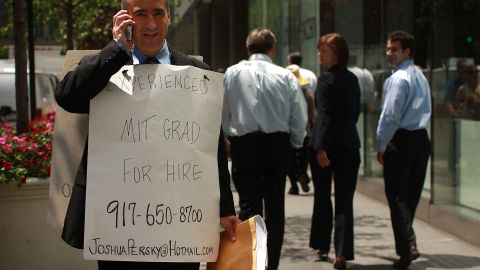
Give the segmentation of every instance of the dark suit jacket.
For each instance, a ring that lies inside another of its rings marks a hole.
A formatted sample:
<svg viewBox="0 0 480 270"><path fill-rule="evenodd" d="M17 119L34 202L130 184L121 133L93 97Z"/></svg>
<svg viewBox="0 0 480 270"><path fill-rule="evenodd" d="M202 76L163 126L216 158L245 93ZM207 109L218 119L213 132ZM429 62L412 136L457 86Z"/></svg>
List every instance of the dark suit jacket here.
<svg viewBox="0 0 480 270"><path fill-rule="evenodd" d="M131 57L116 42L112 41L97 54L82 58L77 68L73 71L68 73L58 85L55 91L55 97L58 104L68 112L89 114L89 100L96 96L107 84L111 76L117 72L120 68L131 61ZM85 144L84 151L81 162L76 175L75 181L67 211L62 234L62 238L70 245L77 248L83 248L85 213L86 177L87 173L87 144ZM224 216L235 215L233 199L232 193L230 187L230 178L222 130L220 130L218 149L218 162L220 193L220 217ZM171 55L171 61L172 65L189 65L198 67L204 69L210 69L209 66L202 62L169 48Z"/></svg>
<svg viewBox="0 0 480 270"><path fill-rule="evenodd" d="M309 144L310 147L316 150L322 150L326 151L344 149L354 149L360 147L360 141L356 126L360 111L360 90L357 77L345 67L344 69L334 66L327 71L322 73L318 80L315 100L317 109L317 114L315 126Z"/></svg>

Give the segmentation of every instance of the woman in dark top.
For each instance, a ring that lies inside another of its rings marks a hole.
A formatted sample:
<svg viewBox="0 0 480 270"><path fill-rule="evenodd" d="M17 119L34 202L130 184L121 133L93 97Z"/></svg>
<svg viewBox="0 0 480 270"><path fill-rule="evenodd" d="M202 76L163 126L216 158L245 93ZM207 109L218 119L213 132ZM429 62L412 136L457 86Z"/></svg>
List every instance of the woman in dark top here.
<svg viewBox="0 0 480 270"><path fill-rule="evenodd" d="M332 224L335 224L334 236L335 258L333 266L337 269L346 269L346 260L354 260L353 201L360 161L360 143L356 125L360 111L360 91L357 77L347 69L349 51L346 42L343 37L336 33L332 33L320 37L317 47L321 65L326 69L319 78L315 98L317 110L317 116L313 132L309 144L311 155L314 160L312 170L312 175L314 187L314 205L311 228L310 247L317 249L321 260L327 260L331 242ZM331 189L332 177L333 177L335 200L335 219L333 222L333 208L331 198Z"/></svg>

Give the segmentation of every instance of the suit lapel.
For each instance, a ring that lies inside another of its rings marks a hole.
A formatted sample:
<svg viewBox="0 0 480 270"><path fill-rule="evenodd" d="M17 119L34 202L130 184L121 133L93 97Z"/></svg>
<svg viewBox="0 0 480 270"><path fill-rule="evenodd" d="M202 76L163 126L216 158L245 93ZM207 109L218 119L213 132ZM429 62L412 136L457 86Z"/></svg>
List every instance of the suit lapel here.
<svg viewBox="0 0 480 270"><path fill-rule="evenodd" d="M172 65L193 65L193 63L191 59L187 56L181 53L180 53L169 47L169 50L171 54L170 58L171 64ZM133 58L129 58L131 59L127 62L128 65L132 65L133 63Z"/></svg>
<svg viewBox="0 0 480 270"><path fill-rule="evenodd" d="M180 53L169 47L170 52L171 54L170 58L172 66L173 65L192 65L192 61L186 56Z"/></svg>

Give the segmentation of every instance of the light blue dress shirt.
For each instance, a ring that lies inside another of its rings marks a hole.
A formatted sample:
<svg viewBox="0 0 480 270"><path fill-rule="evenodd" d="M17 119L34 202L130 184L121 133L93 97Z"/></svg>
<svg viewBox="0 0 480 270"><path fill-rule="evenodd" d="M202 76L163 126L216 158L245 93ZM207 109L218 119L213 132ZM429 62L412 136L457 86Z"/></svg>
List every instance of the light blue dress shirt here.
<svg viewBox="0 0 480 270"><path fill-rule="evenodd" d="M387 80L384 103L377 130L377 152L384 152L388 144L398 129L405 129L410 131L428 128L431 112L431 105L430 88L427 80L420 70L413 65L413 60L405 60L394 68L392 76Z"/></svg>
<svg viewBox="0 0 480 270"><path fill-rule="evenodd" d="M168 47L167 42L168 41L164 40L164 44L161 50L156 56L156 57L159 61L162 64L171 64L170 59L171 54ZM134 65L141 64L144 62L147 57L146 55L142 53L139 49L134 46L133 47L132 53L133 63Z"/></svg>
<svg viewBox="0 0 480 270"><path fill-rule="evenodd" d="M265 133L282 132L289 133L292 146L298 148L302 146L306 134L307 110L305 99L294 75L289 71L272 63L271 58L264 54L252 54L248 61L244 61L228 68L225 74L224 81L225 90L222 120L222 126L226 135L231 136L242 136L251 132L260 131Z"/></svg>
<svg viewBox="0 0 480 270"><path fill-rule="evenodd" d="M117 40L113 39L123 50L129 54L132 53L132 63L135 65L143 63L147 57L145 54L144 54L138 49L134 45L131 52L129 52L127 48L121 43ZM170 58L171 54L169 50L168 45L166 40L164 40L164 44L161 50L156 56L157 60L162 64L171 64Z"/></svg>

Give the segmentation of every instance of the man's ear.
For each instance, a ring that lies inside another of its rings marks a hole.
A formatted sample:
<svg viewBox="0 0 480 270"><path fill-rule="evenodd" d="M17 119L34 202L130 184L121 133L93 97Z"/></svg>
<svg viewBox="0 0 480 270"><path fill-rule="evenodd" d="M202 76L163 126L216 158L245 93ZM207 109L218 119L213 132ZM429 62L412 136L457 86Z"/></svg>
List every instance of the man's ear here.
<svg viewBox="0 0 480 270"><path fill-rule="evenodd" d="M275 44L274 44L270 51L267 53L268 56L273 59L275 55L276 51L276 47Z"/></svg>
<svg viewBox="0 0 480 270"><path fill-rule="evenodd" d="M171 10L167 10L168 21L167 25L169 26L171 23L172 19L172 15L170 11Z"/></svg>
<svg viewBox="0 0 480 270"><path fill-rule="evenodd" d="M407 48L406 50L405 48L405 52L408 52L408 54L411 58L412 57L412 53L411 48Z"/></svg>

